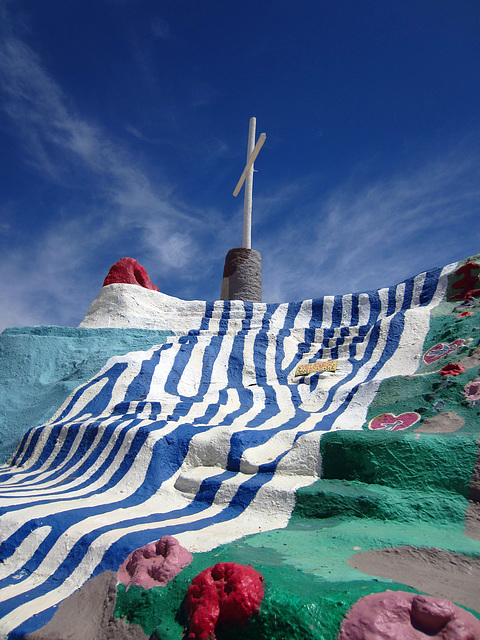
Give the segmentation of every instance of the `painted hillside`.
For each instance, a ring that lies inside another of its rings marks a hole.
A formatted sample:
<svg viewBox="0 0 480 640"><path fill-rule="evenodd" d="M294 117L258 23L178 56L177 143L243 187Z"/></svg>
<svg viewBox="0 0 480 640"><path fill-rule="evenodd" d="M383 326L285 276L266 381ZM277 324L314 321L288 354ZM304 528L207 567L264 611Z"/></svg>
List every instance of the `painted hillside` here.
<svg viewBox="0 0 480 640"><path fill-rule="evenodd" d="M479 455L480 349L480 255L434 270L378 291L279 304L185 301L162 294L144 281L138 284L113 282L102 288L79 328L33 327L6 329L0 336L1 445L0 492L0 637L12 639L127 638L166 640L208 637L192 631L183 602L194 577L220 562L251 566L263 576L263 601L246 625L237 621L215 628L216 638L368 640L375 629L379 638L480 638L480 467ZM194 558L167 586L124 586L115 574L130 553L165 536L173 536Z"/></svg>

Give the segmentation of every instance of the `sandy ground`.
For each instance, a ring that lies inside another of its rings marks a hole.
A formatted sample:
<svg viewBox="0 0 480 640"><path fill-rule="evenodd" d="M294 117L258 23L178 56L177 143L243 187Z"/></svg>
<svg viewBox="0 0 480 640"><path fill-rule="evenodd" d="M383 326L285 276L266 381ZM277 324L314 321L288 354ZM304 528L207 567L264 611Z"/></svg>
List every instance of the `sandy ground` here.
<svg viewBox="0 0 480 640"><path fill-rule="evenodd" d="M112 571L106 571L89 581L81 588L61 603L55 615L49 623L40 629L28 635L26 640L147 640L147 637L140 626L135 624L127 624L123 621L113 617L115 607L117 588L117 573Z"/></svg>
<svg viewBox="0 0 480 640"><path fill-rule="evenodd" d="M364 573L390 579L414 588L437 597L447 599L459 605L477 610L480 610L480 558L472 557L435 548L416 548L412 546L401 546L392 548L365 552L356 554L349 559L348 565Z"/></svg>

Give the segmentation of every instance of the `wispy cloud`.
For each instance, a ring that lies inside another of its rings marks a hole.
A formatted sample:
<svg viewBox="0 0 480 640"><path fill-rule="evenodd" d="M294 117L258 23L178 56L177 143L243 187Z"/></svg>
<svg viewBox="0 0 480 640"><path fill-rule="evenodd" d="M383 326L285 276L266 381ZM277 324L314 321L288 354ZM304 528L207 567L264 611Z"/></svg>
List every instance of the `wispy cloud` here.
<svg viewBox="0 0 480 640"><path fill-rule="evenodd" d="M158 275L163 280L184 268L187 257L195 257L206 234L214 244L220 213L211 210L207 219L202 211L193 209L174 196L172 186L165 181L152 183L148 173L128 149L113 141L106 131L81 116L45 68L39 57L27 44L8 32L0 45L0 78L2 82L1 107L10 119L23 144L26 160L46 179L66 187L87 187L93 195L91 207L82 212L69 211L65 217L60 210L55 213L55 224L46 225L36 247L14 247L6 250L0 261L2 272L8 275L2 286L3 305L10 310L2 315L2 325L52 322L56 313L57 323L77 324L85 312L86 296L92 297L92 281L85 266L95 264L99 251L108 254L108 244L122 245L122 238L129 238L123 244L132 252L152 258ZM81 272L84 283L78 283Z"/></svg>
<svg viewBox="0 0 480 640"><path fill-rule="evenodd" d="M391 285L428 268L447 264L480 250L480 226L477 219L480 206L480 184L478 180L480 157L469 147L461 144L438 158L420 163L414 168L380 180L372 179L359 185L353 177L320 202L317 198L294 212L288 225L274 236L264 233L258 243L269 260L264 262L264 290L269 300L290 300L371 289Z"/></svg>
<svg viewBox="0 0 480 640"><path fill-rule="evenodd" d="M91 243L91 235L86 232L84 220L77 218L57 225L52 229L46 230L39 243L32 247L17 247L3 253L0 262L0 269L3 275L2 282L2 299L1 330L7 326L19 326L33 324L78 324L78 316L86 313L88 306L88 286L95 288L90 278L84 276L88 269L90 259L88 247ZM95 235L97 245L104 234L100 228Z"/></svg>

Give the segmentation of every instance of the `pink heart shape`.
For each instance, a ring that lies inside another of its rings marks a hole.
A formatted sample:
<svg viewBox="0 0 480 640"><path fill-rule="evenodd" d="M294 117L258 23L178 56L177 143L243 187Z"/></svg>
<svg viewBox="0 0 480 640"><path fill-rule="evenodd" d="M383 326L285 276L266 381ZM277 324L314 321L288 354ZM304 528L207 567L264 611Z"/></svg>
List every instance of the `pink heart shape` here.
<svg viewBox="0 0 480 640"><path fill-rule="evenodd" d="M457 349L465 344L465 339L458 339L450 343L439 343L432 347L424 354L423 359L426 364L430 364L449 354L453 352Z"/></svg>
<svg viewBox="0 0 480 640"><path fill-rule="evenodd" d="M397 415L390 413L381 414L370 421L367 427L372 430L383 430L394 431L407 429L421 420L421 416L416 412L407 412Z"/></svg>

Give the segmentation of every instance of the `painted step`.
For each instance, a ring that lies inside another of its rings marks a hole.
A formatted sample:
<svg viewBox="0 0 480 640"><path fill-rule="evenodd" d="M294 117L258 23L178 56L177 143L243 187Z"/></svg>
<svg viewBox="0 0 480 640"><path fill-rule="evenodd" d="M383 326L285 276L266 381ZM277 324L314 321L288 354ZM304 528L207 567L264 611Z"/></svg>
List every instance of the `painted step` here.
<svg viewBox="0 0 480 640"><path fill-rule="evenodd" d="M322 478L355 481L415 491L428 489L451 491L469 498L469 488L474 470L478 451L477 436L456 436L429 434L359 431L336 431L324 435L321 440L322 468Z"/></svg>
<svg viewBox="0 0 480 640"><path fill-rule="evenodd" d="M340 516L344 518L370 518L390 521L413 522L417 520L425 521L434 521L440 523L463 522L469 503L467 499L457 493L441 490L430 491L403 489L399 490L384 486L368 484L355 481L346 482L341 480L321 480L296 492L296 502L293 517L322 519Z"/></svg>

